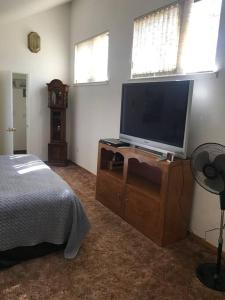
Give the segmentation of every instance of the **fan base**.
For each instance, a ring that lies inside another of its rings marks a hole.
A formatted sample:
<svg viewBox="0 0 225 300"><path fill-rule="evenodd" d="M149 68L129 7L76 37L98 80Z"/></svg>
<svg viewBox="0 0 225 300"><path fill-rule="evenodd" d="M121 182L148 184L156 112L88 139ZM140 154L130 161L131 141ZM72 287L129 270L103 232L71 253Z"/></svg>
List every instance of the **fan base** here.
<svg viewBox="0 0 225 300"><path fill-rule="evenodd" d="M206 286L211 289L223 292L225 292L225 267L221 266L221 269L219 277L217 279L215 278L217 266L215 263L207 263L199 265L196 271L196 274L199 280Z"/></svg>

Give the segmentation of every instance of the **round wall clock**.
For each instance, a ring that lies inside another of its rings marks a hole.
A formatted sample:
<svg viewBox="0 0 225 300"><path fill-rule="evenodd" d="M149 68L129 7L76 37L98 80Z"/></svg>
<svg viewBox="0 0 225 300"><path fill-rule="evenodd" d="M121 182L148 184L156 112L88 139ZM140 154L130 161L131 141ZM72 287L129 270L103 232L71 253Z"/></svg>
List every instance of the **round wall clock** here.
<svg viewBox="0 0 225 300"><path fill-rule="evenodd" d="M40 50L41 46L40 39L40 35L39 37L38 33L34 32L30 32L28 35L28 47L30 51L34 53L38 53Z"/></svg>

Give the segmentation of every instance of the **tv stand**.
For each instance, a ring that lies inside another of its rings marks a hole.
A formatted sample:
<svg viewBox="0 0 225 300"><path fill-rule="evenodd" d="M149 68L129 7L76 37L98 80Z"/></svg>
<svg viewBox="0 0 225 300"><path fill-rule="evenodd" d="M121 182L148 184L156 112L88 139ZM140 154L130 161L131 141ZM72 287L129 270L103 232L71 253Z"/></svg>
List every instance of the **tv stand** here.
<svg viewBox="0 0 225 300"><path fill-rule="evenodd" d="M184 238L187 233L190 217L192 202L193 180L190 168L190 160L177 159L173 162L161 161L158 156L153 153L130 147L118 148L99 142L98 165L96 191L96 199L136 228L151 239L160 246L165 246Z"/></svg>

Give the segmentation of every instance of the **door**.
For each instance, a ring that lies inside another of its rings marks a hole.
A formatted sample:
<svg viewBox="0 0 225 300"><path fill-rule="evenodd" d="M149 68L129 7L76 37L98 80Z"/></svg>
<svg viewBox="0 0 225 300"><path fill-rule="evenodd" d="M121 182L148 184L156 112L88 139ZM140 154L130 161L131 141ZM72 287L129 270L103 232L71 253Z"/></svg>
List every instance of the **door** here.
<svg viewBox="0 0 225 300"><path fill-rule="evenodd" d="M13 126L13 114L12 93L12 73L8 71L0 71L0 155L5 154L13 154L13 135L14 131Z"/></svg>
<svg viewBox="0 0 225 300"><path fill-rule="evenodd" d="M13 89L13 126L15 131L13 137L13 146L14 154L26 154L27 152L27 97L27 76L26 74L18 73L12 73Z"/></svg>

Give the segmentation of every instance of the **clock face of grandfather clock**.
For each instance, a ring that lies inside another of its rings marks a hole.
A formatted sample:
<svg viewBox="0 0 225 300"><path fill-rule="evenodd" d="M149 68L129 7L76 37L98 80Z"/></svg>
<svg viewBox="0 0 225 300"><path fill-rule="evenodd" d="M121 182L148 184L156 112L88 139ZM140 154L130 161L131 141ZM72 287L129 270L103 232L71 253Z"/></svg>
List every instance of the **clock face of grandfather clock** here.
<svg viewBox="0 0 225 300"><path fill-rule="evenodd" d="M50 129L51 127L50 134L50 142L48 146L48 160L49 164L60 165L65 165L67 161L67 154L66 131L66 110L68 103L68 85L63 84L60 80L56 79L47 84L48 88L48 105L50 109Z"/></svg>

